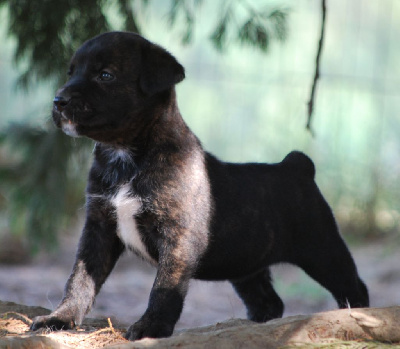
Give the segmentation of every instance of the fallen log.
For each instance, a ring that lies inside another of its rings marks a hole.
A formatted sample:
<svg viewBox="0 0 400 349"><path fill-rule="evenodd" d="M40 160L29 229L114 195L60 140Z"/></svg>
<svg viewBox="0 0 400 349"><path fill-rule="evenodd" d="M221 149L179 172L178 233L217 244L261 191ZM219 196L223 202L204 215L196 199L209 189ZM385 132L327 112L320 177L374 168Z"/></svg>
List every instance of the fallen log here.
<svg viewBox="0 0 400 349"><path fill-rule="evenodd" d="M274 320L261 324L254 323L247 320L235 319L209 326L178 331L171 338L157 339L145 339L134 342L128 342L122 338L124 330L118 327L114 329L110 322L90 320L79 329L72 331L48 332L44 331L36 333L29 332L29 318L35 316L33 308L10 303L0 302L0 322L0 347L10 347L18 342L18 347L23 347L24 340L28 344L37 343L37 348L42 348L50 340L54 343L59 343L59 348L96 348L101 347L117 349L156 348L237 348L273 348L303 347L309 345L346 341L346 347L360 347L360 341L400 344L400 306L383 308L345 309L307 315L293 316ZM12 319L19 322L19 326L11 330ZM20 314L12 315L14 307ZM22 316L29 314L26 320ZM43 312L42 308L38 311Z"/></svg>

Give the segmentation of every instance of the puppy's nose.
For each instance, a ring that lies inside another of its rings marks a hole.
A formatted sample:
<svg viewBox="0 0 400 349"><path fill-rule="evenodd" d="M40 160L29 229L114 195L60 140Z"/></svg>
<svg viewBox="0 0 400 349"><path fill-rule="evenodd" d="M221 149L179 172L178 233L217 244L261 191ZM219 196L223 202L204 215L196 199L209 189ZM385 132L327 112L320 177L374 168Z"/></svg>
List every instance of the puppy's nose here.
<svg viewBox="0 0 400 349"><path fill-rule="evenodd" d="M54 107L57 111L62 112L65 107L67 106L71 99L72 98L67 98L63 96L56 96L53 101Z"/></svg>

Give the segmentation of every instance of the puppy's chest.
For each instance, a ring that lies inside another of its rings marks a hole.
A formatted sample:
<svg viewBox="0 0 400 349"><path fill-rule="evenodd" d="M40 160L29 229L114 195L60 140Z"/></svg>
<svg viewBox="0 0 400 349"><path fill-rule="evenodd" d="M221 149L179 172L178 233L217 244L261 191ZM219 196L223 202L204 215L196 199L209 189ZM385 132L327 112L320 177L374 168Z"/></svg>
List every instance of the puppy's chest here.
<svg viewBox="0 0 400 349"><path fill-rule="evenodd" d="M141 199L131 192L131 188L129 184L125 184L121 186L111 198L111 203L114 208L117 221L117 234L126 247L130 249L143 258L153 264L157 263L150 255L144 241L144 237L141 233L138 226L137 215L141 213L143 208Z"/></svg>

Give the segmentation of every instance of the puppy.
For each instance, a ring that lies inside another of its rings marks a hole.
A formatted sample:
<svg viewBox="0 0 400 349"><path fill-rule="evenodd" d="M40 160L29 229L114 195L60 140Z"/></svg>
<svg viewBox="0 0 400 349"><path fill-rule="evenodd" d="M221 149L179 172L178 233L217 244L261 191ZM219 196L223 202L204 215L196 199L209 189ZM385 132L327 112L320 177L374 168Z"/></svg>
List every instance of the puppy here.
<svg viewBox="0 0 400 349"><path fill-rule="evenodd" d="M292 152L279 164L243 164L225 163L204 151L199 141L182 119L177 105L174 85L184 80L184 69L169 52L133 33L113 32L100 35L84 43L71 60L68 81L56 94L52 116L56 125L70 136L86 136L96 141L93 164L89 176L86 195L86 220L80 241L75 264L66 285L65 294L59 306L49 315L35 318L31 328L68 329L80 324L90 309L96 296L121 254L128 248L158 268L145 314L127 330L126 338L132 340L148 337L170 337L180 316L190 279L213 280L229 280L247 308L249 319L260 323L283 315L283 303L271 284L269 265L285 262L297 265L333 294L340 307L366 307L369 303L367 288L359 277L352 256L340 236L331 210L314 182L315 169L311 159L299 152Z"/></svg>

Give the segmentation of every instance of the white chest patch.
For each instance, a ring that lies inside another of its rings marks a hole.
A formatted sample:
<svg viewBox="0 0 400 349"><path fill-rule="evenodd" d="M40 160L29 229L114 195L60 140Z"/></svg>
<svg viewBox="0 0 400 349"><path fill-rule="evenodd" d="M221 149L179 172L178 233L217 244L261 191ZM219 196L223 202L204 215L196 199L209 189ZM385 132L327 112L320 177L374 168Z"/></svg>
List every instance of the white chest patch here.
<svg viewBox="0 0 400 349"><path fill-rule="evenodd" d="M149 254L140 236L136 223L135 216L141 209L141 203L138 198L129 194L130 186L126 184L123 185L112 199L112 204L115 206L117 218L117 233L124 244L152 264L156 264L156 262Z"/></svg>

